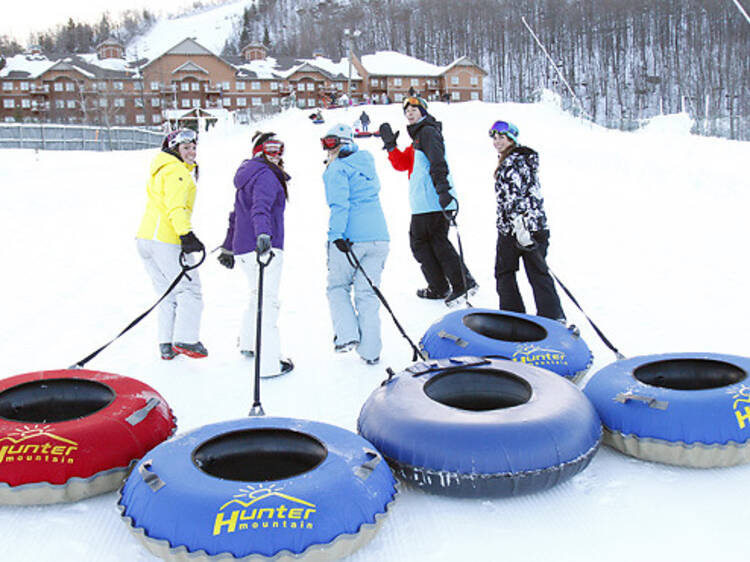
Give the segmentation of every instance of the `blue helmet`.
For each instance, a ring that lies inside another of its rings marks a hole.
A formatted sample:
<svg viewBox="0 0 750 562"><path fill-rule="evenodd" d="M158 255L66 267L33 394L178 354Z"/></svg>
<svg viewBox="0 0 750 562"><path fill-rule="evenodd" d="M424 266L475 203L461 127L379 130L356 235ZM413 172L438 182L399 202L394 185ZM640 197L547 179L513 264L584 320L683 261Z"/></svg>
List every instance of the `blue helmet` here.
<svg viewBox="0 0 750 562"><path fill-rule="evenodd" d="M504 121L499 120L494 123L490 129L489 132L490 137L494 137L496 134L500 134L505 135L517 144L518 140L519 132L518 127L511 123Z"/></svg>

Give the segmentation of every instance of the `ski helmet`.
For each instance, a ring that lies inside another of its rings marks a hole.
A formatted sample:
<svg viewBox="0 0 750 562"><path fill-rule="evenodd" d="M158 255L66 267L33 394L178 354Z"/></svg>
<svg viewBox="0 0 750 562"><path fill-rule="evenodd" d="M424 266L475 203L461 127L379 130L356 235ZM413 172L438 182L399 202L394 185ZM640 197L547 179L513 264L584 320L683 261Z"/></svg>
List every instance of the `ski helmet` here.
<svg viewBox="0 0 750 562"><path fill-rule="evenodd" d="M519 130L514 124L504 121L499 120L495 122L492 126L489 131L489 136L495 138L493 137L497 134L505 135L515 143L518 143Z"/></svg>
<svg viewBox="0 0 750 562"><path fill-rule="evenodd" d="M175 149L179 144L190 143L197 143L197 133L191 129L184 128L182 129L177 129L167 134L162 143L162 150L171 149Z"/></svg>
<svg viewBox="0 0 750 562"><path fill-rule="evenodd" d="M354 141L352 127L340 123L335 125L327 132L325 136L321 138L321 144L324 149L333 149L341 145L352 144Z"/></svg>
<svg viewBox="0 0 750 562"><path fill-rule="evenodd" d="M413 106L418 108L422 116L426 116L428 108L426 101L422 98L417 96L409 96L404 99L402 104L404 112L409 106Z"/></svg>

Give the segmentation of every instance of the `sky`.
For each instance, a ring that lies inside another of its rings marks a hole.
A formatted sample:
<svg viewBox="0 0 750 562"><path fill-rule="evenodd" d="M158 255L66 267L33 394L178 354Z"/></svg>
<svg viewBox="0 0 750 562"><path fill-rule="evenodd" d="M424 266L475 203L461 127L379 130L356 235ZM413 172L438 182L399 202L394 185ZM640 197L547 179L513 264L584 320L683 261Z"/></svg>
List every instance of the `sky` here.
<svg viewBox="0 0 750 562"><path fill-rule="evenodd" d="M75 21L94 23L98 22L104 12L109 12L111 20L115 18L127 9L140 10L146 8L156 14L162 13L167 14L179 12L183 8L193 4L192 0L133 0L128 3L105 0L98 2L92 2L88 0L73 0L62 2L58 0L38 0L32 3L16 2L13 9L4 9L0 21L0 35L9 35L24 46L28 43L29 35L47 30L66 23L71 16Z"/></svg>
<svg viewBox="0 0 750 562"><path fill-rule="evenodd" d="M637 132L610 131L572 118L550 101L532 104L430 103L430 110L443 124L448 160L461 204L458 222L467 264L481 288L471 301L475 307L497 308L494 274L496 216L492 175L497 159L486 131L495 119L510 120L520 128L520 140L540 153L540 182L551 231L548 262L595 322L626 356L693 351L749 355L747 283L750 264L744 257L750 201L745 164L750 143L692 136L687 115L663 116ZM374 539L346 562L495 560L570 562L597 560L631 562L638 552L644 560L747 561L747 506L750 501L750 465L719 469L691 469L637 460L603 445L583 472L544 492L513 498L462 500L405 489ZM72 365L112 337L157 299L136 250L134 238L144 208L147 171L155 150L104 153L0 149L0 185L5 186L0 213L2 280L0 295L0 377ZM411 364L411 350L385 310L381 310L384 347L379 366L367 367L355 353L334 354L327 301L325 240L329 212L321 177L324 167L319 139L332 123L352 123L364 108L323 110L325 125L311 124L307 111L293 109L266 121L244 126L221 123L201 136L197 152L201 170L193 221L194 231L209 249L222 242L234 196L232 179L256 129L275 131L286 143L284 158L290 176L281 297L280 327L283 351L296 364L292 374L262 382L262 403L267 415L320 421L354 431L361 406L386 377L386 366L400 372ZM136 378L156 389L174 410L180 435L211 423L246 417L252 402L252 362L239 354L235 340L248 298L243 271L221 268L213 253L199 269L205 304L200 337L210 351L206 359L161 361L157 353L156 316L152 314L85 366ZM81 501L48 506L0 506L0 539L4 559L43 562L157 562L119 518L116 491ZM409 211L406 173L393 171L378 139L358 139L359 146L373 154L382 188L380 193L391 239L381 289L406 332L416 343L427 328L450 310L441 302L419 300L414 294L425 282L408 246ZM590 376L615 360L580 313L562 293L564 310L594 354ZM403 149L409 142L402 110L396 105L366 107L374 126L389 120ZM524 274L518 281L531 313L533 302Z"/></svg>

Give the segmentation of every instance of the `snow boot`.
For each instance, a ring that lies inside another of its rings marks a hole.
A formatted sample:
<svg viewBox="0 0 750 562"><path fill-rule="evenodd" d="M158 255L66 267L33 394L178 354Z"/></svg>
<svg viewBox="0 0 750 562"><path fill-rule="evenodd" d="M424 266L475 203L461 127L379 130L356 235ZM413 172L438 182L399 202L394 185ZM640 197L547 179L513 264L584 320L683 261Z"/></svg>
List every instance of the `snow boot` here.
<svg viewBox="0 0 750 562"><path fill-rule="evenodd" d="M445 299L448 295L448 291L440 292L428 286L427 288L422 288L417 290L416 293L419 298L431 300L436 300Z"/></svg>
<svg viewBox="0 0 750 562"><path fill-rule="evenodd" d="M343 344L335 344L334 349L335 353L345 353L350 351L354 349L358 346L359 342L355 341L350 341Z"/></svg>
<svg viewBox="0 0 750 562"><path fill-rule="evenodd" d="M478 289L478 284L471 276L467 281L467 288L463 290L459 289L453 289L449 295L445 299L445 304L449 307L455 306L463 298L467 298L474 295Z"/></svg>
<svg viewBox="0 0 750 562"><path fill-rule="evenodd" d="M279 361L280 369L278 373L270 374L261 374L260 377L263 378L271 378L280 376L286 374L290 372L294 369L294 365L291 359L287 358Z"/></svg>
<svg viewBox="0 0 750 562"><path fill-rule="evenodd" d="M178 354L174 350L171 343L160 343L159 346L161 358L163 360L172 360Z"/></svg>
<svg viewBox="0 0 750 562"><path fill-rule="evenodd" d="M199 341L195 343L189 343L175 342L172 347L175 353L183 354L193 358L203 358L207 356L208 352L204 345Z"/></svg>
<svg viewBox="0 0 750 562"><path fill-rule="evenodd" d="M249 358L253 358L255 354L254 351L250 350L240 350L240 353L245 357Z"/></svg>
<svg viewBox="0 0 750 562"><path fill-rule="evenodd" d="M365 363L365 364L369 366L373 366L379 364L381 358L377 357L372 359L367 359L363 357L362 359Z"/></svg>

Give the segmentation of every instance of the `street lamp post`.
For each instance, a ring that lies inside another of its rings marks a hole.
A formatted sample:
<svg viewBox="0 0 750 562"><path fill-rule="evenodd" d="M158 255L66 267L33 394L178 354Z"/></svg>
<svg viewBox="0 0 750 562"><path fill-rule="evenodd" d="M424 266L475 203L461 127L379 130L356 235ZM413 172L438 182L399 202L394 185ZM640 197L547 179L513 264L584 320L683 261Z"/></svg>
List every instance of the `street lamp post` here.
<svg viewBox="0 0 750 562"><path fill-rule="evenodd" d="M347 38L348 50L348 66L347 95L347 99L351 99L351 83L352 67L353 45L353 40L362 34L359 30L355 30L351 31L347 28L348 29L344 29L344 34Z"/></svg>

